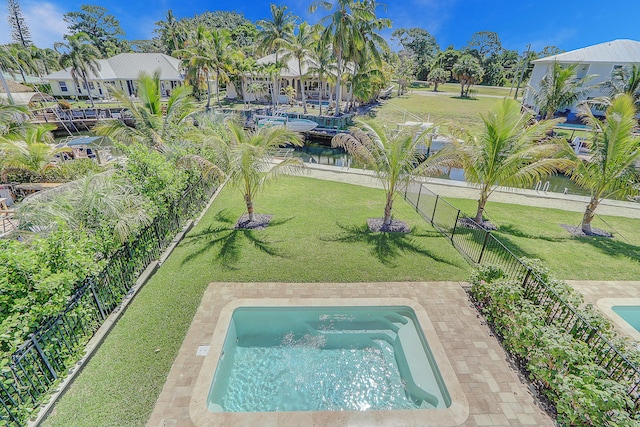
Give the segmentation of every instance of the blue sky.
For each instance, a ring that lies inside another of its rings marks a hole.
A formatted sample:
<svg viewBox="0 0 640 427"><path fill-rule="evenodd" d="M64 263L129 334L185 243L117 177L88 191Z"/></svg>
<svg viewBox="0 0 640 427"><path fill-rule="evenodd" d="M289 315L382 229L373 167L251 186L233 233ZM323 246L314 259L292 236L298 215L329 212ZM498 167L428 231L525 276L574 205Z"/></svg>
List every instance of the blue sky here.
<svg viewBox="0 0 640 427"><path fill-rule="evenodd" d="M392 19L394 28L422 27L435 36L442 49L450 45L460 48L466 44L475 31L493 31L498 33L505 48L523 51L530 42L533 49L539 50L548 45L555 45L566 51L620 38L640 40L640 27L637 23L637 18L640 14L640 1L630 1L618 7L611 3L592 0L539 1L517 0L508 1L500 0L485 1L473 0L406 0L400 1L386 0L386 11L380 7L379 15ZM163 18L169 8L179 18L201 13L207 10L235 10L251 20L269 18L269 1L243 0L238 1L166 0L130 0L126 2L119 0L102 0L98 2L69 0L19 0L20 4L36 45L49 48L66 33L66 24L61 18L67 11L78 10L83 3L98 4L108 9L120 22L128 39L143 39L152 37L155 22ZM293 13L310 22L316 22L326 11L320 10L313 15L308 13L309 0L288 0L275 3L287 5ZM10 38L5 9L3 4L0 22L0 44L9 42Z"/></svg>

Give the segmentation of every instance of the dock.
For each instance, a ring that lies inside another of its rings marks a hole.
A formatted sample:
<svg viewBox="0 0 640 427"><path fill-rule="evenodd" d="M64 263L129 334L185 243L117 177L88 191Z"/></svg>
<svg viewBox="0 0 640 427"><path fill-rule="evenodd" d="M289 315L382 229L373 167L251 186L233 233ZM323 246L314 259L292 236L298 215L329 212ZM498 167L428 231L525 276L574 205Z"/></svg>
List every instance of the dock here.
<svg viewBox="0 0 640 427"><path fill-rule="evenodd" d="M120 120L129 125L133 125L133 119L125 108L103 108L71 109L67 110L59 108L45 108L32 111L32 116L30 122L37 125L44 124L53 124L57 126L57 130L76 132L84 130L90 130L98 121L111 120Z"/></svg>

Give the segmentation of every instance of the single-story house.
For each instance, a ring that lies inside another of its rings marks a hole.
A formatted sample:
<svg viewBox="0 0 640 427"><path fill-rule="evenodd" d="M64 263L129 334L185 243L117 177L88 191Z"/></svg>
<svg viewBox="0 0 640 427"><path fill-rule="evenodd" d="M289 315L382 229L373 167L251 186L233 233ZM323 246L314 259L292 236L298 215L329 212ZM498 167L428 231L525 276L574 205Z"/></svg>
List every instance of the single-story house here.
<svg viewBox="0 0 640 427"><path fill-rule="evenodd" d="M576 106L582 101L607 95L607 88L601 84L610 81L613 71L635 64L640 64L640 41L619 39L540 59L533 61L534 66L529 84L525 91L523 101L524 105L538 111L534 99L536 93L540 86L540 82L554 62L567 65L577 64L577 78L593 75L592 79L586 83L594 87L583 95L576 103L569 107L571 113L577 113ZM593 112L602 114L602 109Z"/></svg>
<svg viewBox="0 0 640 427"><path fill-rule="evenodd" d="M94 98L109 98L109 86L122 90L130 96L136 96L138 75L143 71L151 74L157 70L160 70L161 90L163 96L168 96L171 90L183 83L184 77L180 69L181 60L159 53L122 53L111 58L98 60L100 68L96 76L91 72L88 79L88 89L81 80L77 86L71 76L70 68L58 71L43 77L43 80L50 82L54 97L68 97L73 96L88 97L89 89Z"/></svg>

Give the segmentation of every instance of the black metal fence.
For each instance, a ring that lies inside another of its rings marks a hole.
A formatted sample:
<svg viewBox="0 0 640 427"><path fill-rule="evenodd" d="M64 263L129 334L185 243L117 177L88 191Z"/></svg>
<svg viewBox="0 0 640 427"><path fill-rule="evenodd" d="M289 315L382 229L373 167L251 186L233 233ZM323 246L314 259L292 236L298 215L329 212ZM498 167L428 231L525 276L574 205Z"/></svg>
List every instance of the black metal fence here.
<svg viewBox="0 0 640 427"><path fill-rule="evenodd" d="M186 190L179 201L170 207L166 215L160 216L114 253L101 273L84 281L70 299L64 311L44 324L11 355L9 365L0 367L0 425L23 426L31 412L59 379L65 376L67 370L79 360L88 341L104 321L119 305L132 288L141 272L154 260L158 258L187 218L200 211L215 190L215 186L200 183Z"/></svg>
<svg viewBox="0 0 640 427"><path fill-rule="evenodd" d="M412 182L405 191L405 198L425 220L429 222L440 232L447 237L461 254L474 265L495 265L500 267L508 278L520 283L524 287L526 297L544 308L547 314L545 321L563 327L574 337L587 343L594 352L596 361L608 373L609 378L628 385L628 394L634 403L634 412L640 405L640 369L624 355L624 351L618 348L571 305L560 296L528 266L499 241L489 230L469 227L471 219L467 217L458 209L428 189L421 183Z"/></svg>

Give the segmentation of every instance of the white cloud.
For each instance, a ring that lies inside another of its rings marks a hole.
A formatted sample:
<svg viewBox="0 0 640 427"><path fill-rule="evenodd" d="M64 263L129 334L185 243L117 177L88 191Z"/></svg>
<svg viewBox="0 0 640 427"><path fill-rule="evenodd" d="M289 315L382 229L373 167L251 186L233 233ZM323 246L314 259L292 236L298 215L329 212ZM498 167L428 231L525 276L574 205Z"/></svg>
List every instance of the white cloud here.
<svg viewBox="0 0 640 427"><path fill-rule="evenodd" d="M67 31L67 25L63 19L64 12L55 4L48 2L37 2L29 1L23 3L21 9L35 45L41 48L52 47L55 42L63 41L63 36ZM0 44L11 43L9 27L8 31L0 34Z"/></svg>

